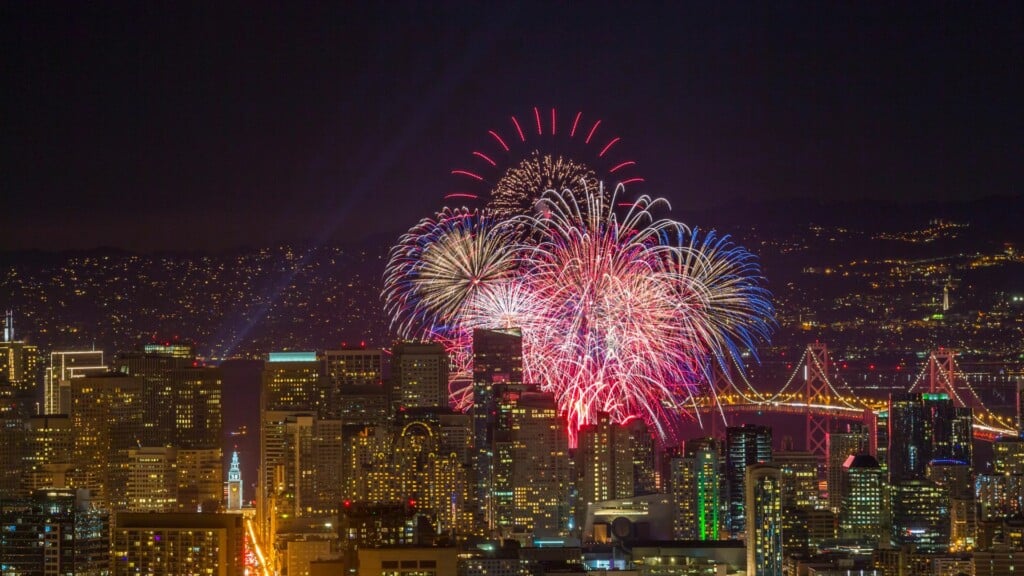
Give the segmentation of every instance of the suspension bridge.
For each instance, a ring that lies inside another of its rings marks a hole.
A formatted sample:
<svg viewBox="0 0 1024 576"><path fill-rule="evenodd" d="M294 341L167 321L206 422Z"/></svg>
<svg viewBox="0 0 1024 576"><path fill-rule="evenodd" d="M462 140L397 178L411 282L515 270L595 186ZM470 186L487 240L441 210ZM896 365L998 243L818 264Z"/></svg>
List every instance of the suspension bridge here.
<svg viewBox="0 0 1024 576"><path fill-rule="evenodd" d="M806 450L822 456L827 453L828 433L837 422L860 422L867 426L874 452L879 415L888 410L888 399L870 398L855 392L833 369L826 344L817 342L809 344L786 383L777 393L762 393L755 389L742 370L718 368L709 378L711 393L698 402L697 411L710 416L712 435L728 416L743 413L803 415L806 425ZM956 362L956 350L940 349L931 352L925 365L906 391L913 392L946 393L957 407L971 407L973 416L973 435L975 439L991 442L1001 435L1017 435L1015 419L989 410L966 378L959 373Z"/></svg>

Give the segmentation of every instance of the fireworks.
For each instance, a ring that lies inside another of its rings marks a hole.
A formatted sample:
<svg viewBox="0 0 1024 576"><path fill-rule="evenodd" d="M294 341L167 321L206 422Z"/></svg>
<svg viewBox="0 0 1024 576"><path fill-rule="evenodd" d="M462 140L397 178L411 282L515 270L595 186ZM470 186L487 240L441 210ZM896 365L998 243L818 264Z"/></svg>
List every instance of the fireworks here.
<svg viewBox="0 0 1024 576"><path fill-rule="evenodd" d="M654 219L652 209L667 209L667 202L641 197L619 213L615 209L621 186L611 196L582 182L575 190L550 190L543 195L544 213L502 219L475 212L446 210L414 227L391 253L384 296L389 311L402 334L439 337L466 362L472 328L521 328L523 339L525 379L554 394L568 420L572 440L580 426L596 421L597 412L607 412L619 423L640 415L663 438L673 436L680 415L686 412L711 364L742 363L741 354L769 336L774 313L753 256L727 239L694 231L675 221ZM466 407L467 397L463 392L452 399L459 408Z"/></svg>
<svg viewBox="0 0 1024 576"><path fill-rule="evenodd" d="M510 278L515 268L514 254L506 249L511 242L511 228L475 211L445 209L433 218L426 218L404 235L392 250L386 275L384 295L387 310L403 336L408 337L419 331L426 334L444 331L444 327L457 325L462 311L478 292L490 285Z"/></svg>
<svg viewBox="0 0 1024 576"><path fill-rule="evenodd" d="M531 212L543 191L550 190L562 191L567 190L581 191L585 188L598 189L598 183L596 173L585 165L562 157L554 157L534 151L530 156L508 170L497 183L491 193L491 198L486 208L498 218L510 218L514 216Z"/></svg>

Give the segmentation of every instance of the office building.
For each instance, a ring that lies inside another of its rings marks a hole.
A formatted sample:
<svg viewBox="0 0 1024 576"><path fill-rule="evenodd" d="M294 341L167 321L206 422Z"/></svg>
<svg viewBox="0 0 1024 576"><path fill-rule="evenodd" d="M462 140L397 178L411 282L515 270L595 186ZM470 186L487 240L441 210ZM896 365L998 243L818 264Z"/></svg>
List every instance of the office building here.
<svg viewBox="0 0 1024 576"><path fill-rule="evenodd" d="M891 541L894 546L915 545L919 551L930 553L946 552L949 548L950 532L949 498L945 489L937 484L927 480L908 480L891 485Z"/></svg>
<svg viewBox="0 0 1024 576"><path fill-rule="evenodd" d="M728 497L728 509L727 526L733 538L740 538L746 529L745 483L747 466L760 463L770 463L772 458L772 429L765 426L745 425L740 427L728 427L726 433L725 471Z"/></svg>
<svg viewBox="0 0 1024 576"><path fill-rule="evenodd" d="M494 506L491 501L491 483L492 475L494 432L498 410L493 389L496 384L521 384L523 372L521 333L517 330L499 331L478 329L473 332L473 405L471 412L473 417L474 457L473 467L475 492L474 497L481 513L477 521L481 527L492 525Z"/></svg>
<svg viewBox="0 0 1024 576"><path fill-rule="evenodd" d="M827 434L827 450L828 506L834 512L838 514L844 493L844 488L842 484L844 477L844 465L849 456L868 453L868 442L867 431L858 426L847 425L842 432L834 431Z"/></svg>
<svg viewBox="0 0 1024 576"><path fill-rule="evenodd" d="M745 507L747 511L746 534L747 562L746 573L751 576L783 576L782 494L782 472L776 465L754 463L745 468Z"/></svg>
<svg viewBox="0 0 1024 576"><path fill-rule="evenodd" d="M50 576L105 576L110 574L109 516L97 510L90 504L88 490L51 489L34 492L30 498L12 500L0 499L0 524L3 528L0 549L0 571L4 574L36 574Z"/></svg>
<svg viewBox="0 0 1024 576"><path fill-rule="evenodd" d="M185 513L123 513L117 513L115 525L111 532L111 553L112 573L116 576L140 574L207 574L215 576L240 576L244 575L243 556L243 535L242 516L237 514Z"/></svg>
<svg viewBox="0 0 1024 576"><path fill-rule="evenodd" d="M29 418L25 434L26 448L24 452L22 471L22 489L27 494L43 488L64 488L68 486L68 481L73 467L74 439L71 417L65 414L59 415L39 415Z"/></svg>
<svg viewBox="0 0 1024 576"><path fill-rule="evenodd" d="M177 510L178 494L177 450L172 447L141 447L128 449L127 510L135 512L171 512Z"/></svg>
<svg viewBox="0 0 1024 576"><path fill-rule="evenodd" d="M532 386L509 384L496 384L493 389L497 406L496 423L493 435L492 451L494 455L493 478L491 485L491 527L507 535L519 527L528 533L541 537L567 536L570 516L569 500L570 478L567 425L564 417L559 416L554 395L539 392Z"/></svg>
<svg viewBox="0 0 1024 576"><path fill-rule="evenodd" d="M101 374L72 379L72 404L71 419L74 432L74 487L89 489L97 506L110 510L126 510L128 505L126 492L129 467L129 450L137 448L143 443L146 401L143 381L139 378L117 373Z"/></svg>
<svg viewBox="0 0 1024 576"><path fill-rule="evenodd" d="M382 349L369 349L361 345L357 347L344 347L339 350L328 350L323 353L323 371L329 382L328 402L326 407L321 413L325 418L342 420L346 425L360 425L365 426L382 425L388 421L392 411L388 401L388 392L383 382L384 356Z"/></svg>
<svg viewBox="0 0 1024 576"><path fill-rule="evenodd" d="M841 538L870 541L878 543L888 538L884 531L886 520L884 516L885 505L883 500L885 479L881 468L876 459L868 454L850 455L841 467L845 476L843 483L845 490L840 504L839 533Z"/></svg>
<svg viewBox="0 0 1024 576"><path fill-rule="evenodd" d="M264 364L261 393L261 407L262 411L299 412L321 414L329 410L326 401L329 397L330 380L323 374L324 367L315 352L270 352Z"/></svg>
<svg viewBox="0 0 1024 576"><path fill-rule="evenodd" d="M435 343L402 342L394 346L392 360L392 395L395 409L426 408L445 407L449 405L448 399L449 359L443 345Z"/></svg>
<svg viewBox="0 0 1024 576"><path fill-rule="evenodd" d="M808 551L810 544L810 515L819 505L818 471L820 462L818 456L812 452L798 451L780 451L772 454L772 463L779 467L782 480L782 527L786 553Z"/></svg>
<svg viewBox="0 0 1024 576"><path fill-rule="evenodd" d="M49 364L46 368L44 379L44 399L43 410L44 414L69 414L71 409L71 402L70 379L91 374L104 374L108 369L105 363L102 351L89 350L87 351L51 351Z"/></svg>
<svg viewBox="0 0 1024 576"><path fill-rule="evenodd" d="M598 413L596 423L582 426L578 432L578 441L575 457L576 484L578 493L575 525L581 525L588 505L597 502L634 496L634 460L631 436L626 428L612 422L608 413Z"/></svg>
<svg viewBox="0 0 1024 576"><path fill-rule="evenodd" d="M698 438L686 442L683 453L670 457L668 485L677 507L674 529L674 538L682 540L718 540L720 526L721 482L719 445L717 441L711 438Z"/></svg>
<svg viewBox="0 0 1024 576"><path fill-rule="evenodd" d="M890 436L889 457L890 484L906 480L918 480L927 477L927 464L933 460L954 460L972 465L972 428L973 420L971 408L957 408L946 393L925 393L921 394L893 394L890 400L889 414Z"/></svg>
<svg viewBox="0 0 1024 576"><path fill-rule="evenodd" d="M39 360L39 355L37 347L22 340L15 340L13 312L8 310L5 317L4 332L4 337L0 344L0 386L10 386L15 396L22 399L34 399L38 380ZM35 411L29 410L24 413L25 417Z"/></svg>

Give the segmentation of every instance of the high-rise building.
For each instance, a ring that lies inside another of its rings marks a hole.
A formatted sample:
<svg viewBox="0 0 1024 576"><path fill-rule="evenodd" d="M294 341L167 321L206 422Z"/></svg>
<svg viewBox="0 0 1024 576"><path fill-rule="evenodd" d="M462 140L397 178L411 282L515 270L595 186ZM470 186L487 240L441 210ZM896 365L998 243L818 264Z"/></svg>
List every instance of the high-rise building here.
<svg viewBox="0 0 1024 576"><path fill-rule="evenodd" d="M215 512L223 507L223 491L224 481L222 448L177 448L178 489L178 512Z"/></svg>
<svg viewBox="0 0 1024 576"><path fill-rule="evenodd" d="M629 435L633 456L633 494L638 495L660 493L662 486L662 480L659 476L656 459L657 451L654 438L646 423L642 419L636 418L626 422L623 426Z"/></svg>
<svg viewBox="0 0 1024 576"><path fill-rule="evenodd" d="M718 442L712 438L699 438L686 442L683 454L671 458L669 465L669 485L678 509L674 525L674 534L677 539L686 540L718 540L720 526L721 487L720 458Z"/></svg>
<svg viewBox="0 0 1024 576"><path fill-rule="evenodd" d="M395 409L448 407L449 358L443 345L435 343L402 342L394 346L392 360L392 395Z"/></svg>
<svg viewBox="0 0 1024 576"><path fill-rule="evenodd" d="M819 466L819 457L812 452L798 451L779 451L772 454L772 463L780 468L782 483L782 518L783 542L786 553L807 551L810 545L809 515L819 504L818 472Z"/></svg>
<svg viewBox="0 0 1024 576"><path fill-rule="evenodd" d="M474 457L473 467L475 492L474 496L482 513L477 522L482 526L489 526L493 508L490 502L493 458L493 434L497 420L497 406L493 389L496 384L521 384L523 372L521 333L517 330L502 331L476 329L473 334L473 406L471 412L473 417Z"/></svg>
<svg viewBox="0 0 1024 576"><path fill-rule="evenodd" d="M746 531L745 483L747 466L760 463L770 463L772 458L772 429L765 426L746 425L739 427L728 427L726 434L725 472L729 505L727 523L732 538L739 538Z"/></svg>
<svg viewBox="0 0 1024 576"><path fill-rule="evenodd" d="M1012 436L999 436L993 444L993 470L995 474L1024 475L1024 439Z"/></svg>
<svg viewBox="0 0 1024 576"><path fill-rule="evenodd" d="M26 447L24 459L22 485L26 493L45 488L64 488L68 486L68 478L73 467L74 439L71 417L65 414L59 415L38 415L30 418L26 432Z"/></svg>
<svg viewBox="0 0 1024 576"><path fill-rule="evenodd" d="M0 571L4 574L32 574L60 576L107 576L110 572L109 515L91 506L87 490L49 489L34 492L31 498L19 500L0 499L0 524L3 528L0 549Z"/></svg>
<svg viewBox="0 0 1024 576"><path fill-rule="evenodd" d="M874 417L875 427L875 441L873 444L875 451L874 456L883 470L887 473L888 469L889 435L889 411L887 408L876 413Z"/></svg>
<svg viewBox="0 0 1024 576"><path fill-rule="evenodd" d="M927 476L927 464L935 459L960 461L968 465L972 464L972 430L973 420L971 408L957 408L946 393L920 393L892 394L889 409L890 443L888 456L889 460L890 482L894 484L901 481L923 479Z"/></svg>
<svg viewBox="0 0 1024 576"><path fill-rule="evenodd" d="M634 456L630 432L624 427L612 422L609 414L599 412L596 423L582 426L578 433L578 441L575 457L576 483L578 493L575 525L581 525L588 505L596 502L630 497L634 495Z"/></svg>
<svg viewBox="0 0 1024 576"><path fill-rule="evenodd" d="M382 349L371 349L360 347L344 347L339 350L328 350L323 353L324 373L329 381L326 408L320 411L321 416L330 419L340 419L347 425L371 426L382 425L391 417L391 408L389 404L387 391L383 381L383 363L384 355Z"/></svg>
<svg viewBox="0 0 1024 576"><path fill-rule="evenodd" d="M6 464L0 468L0 497L20 497L26 495L22 492L23 462L27 456L26 431L27 421L31 415L38 412L38 398L36 394L38 365L38 351L35 346L14 338L13 312L8 311L5 318L4 339L0 343L0 460Z"/></svg>
<svg viewBox="0 0 1024 576"><path fill-rule="evenodd" d="M840 537L846 539L854 539L878 542L888 538L884 533L885 522L883 497L885 481L882 470L876 459L868 454L849 455L842 468L845 477L843 484L846 488L842 496L840 508Z"/></svg>
<svg viewBox="0 0 1024 576"><path fill-rule="evenodd" d="M87 351L55 351L50 353L50 362L46 369L44 380L44 399L43 410L45 414L70 414L71 404L70 379L91 374L102 374L108 370L104 360L102 351L89 350Z"/></svg>
<svg viewBox="0 0 1024 576"><path fill-rule="evenodd" d="M927 479L942 487L946 494L949 504L950 526L950 549L960 551L973 549L976 539L977 521L974 479L971 467L965 463L958 460L934 460L929 463L927 470Z"/></svg>
<svg viewBox="0 0 1024 576"><path fill-rule="evenodd" d="M745 507L748 512L746 527L747 566L746 573L752 576L783 576L783 566L782 491L782 471L776 466L771 464L751 464L745 468Z"/></svg>
<svg viewBox="0 0 1024 576"><path fill-rule="evenodd" d="M137 448L142 443L146 406L143 381L139 378L116 373L72 379L72 405L71 416L74 433L74 487L89 489L95 502L100 508L110 510L125 510L128 504L126 491L129 468L129 450Z"/></svg>
<svg viewBox="0 0 1024 576"><path fill-rule="evenodd" d="M219 368L199 366L192 351L192 346L184 344L151 344L145 346L144 351L118 354L114 362L114 371L142 379L146 410L145 431L141 442L146 446L173 446L177 448L200 449L220 448L223 433L222 374Z"/></svg>
<svg viewBox="0 0 1024 576"><path fill-rule="evenodd" d="M335 515L343 494L342 477L343 458L341 421L321 419L312 414L272 411L263 413L265 430L261 431L262 469L261 499L269 506L273 506L278 519ZM270 513L270 508L263 508L265 513Z"/></svg>
<svg viewBox="0 0 1024 576"><path fill-rule="evenodd" d="M172 447L141 447L128 449L127 510L135 512L171 512L177 510L178 496L177 450Z"/></svg>
<svg viewBox="0 0 1024 576"><path fill-rule="evenodd" d="M973 463L972 452L973 413L970 407L956 407L947 394L921 394L931 433L931 460L949 460L958 461L969 466Z"/></svg>
<svg viewBox="0 0 1024 576"><path fill-rule="evenodd" d="M226 509L229 511L238 511L242 509L244 501L244 496L243 485L238 452L237 450L232 453L232 457L228 474L228 478L225 484L226 502Z"/></svg>
<svg viewBox="0 0 1024 576"><path fill-rule="evenodd" d="M329 381L323 373L324 368L317 356L316 352L271 352L265 361L262 378L261 409L265 411L320 413L328 409L325 401L328 396Z"/></svg>
<svg viewBox="0 0 1024 576"><path fill-rule="evenodd" d="M889 438L888 461L890 484L908 480L923 479L925 475L925 467L931 459L931 451L930 432L920 394L892 394L889 403Z"/></svg>
<svg viewBox="0 0 1024 576"><path fill-rule="evenodd" d="M267 357L263 367L260 401L261 405L260 457L257 506L261 530L266 541L273 541L278 519L297 516L303 508L299 494L311 489L312 473L313 448L314 424L318 416L329 413L330 380L324 374L326 368L315 352L271 352ZM303 469L308 469L310 474L304 474Z"/></svg>
<svg viewBox="0 0 1024 576"><path fill-rule="evenodd" d="M944 552L949 548L950 532L949 496L942 486L928 480L908 480L892 484L891 489L891 541L894 546L915 545L919 551L930 553Z"/></svg>
<svg viewBox="0 0 1024 576"><path fill-rule="evenodd" d="M569 524L569 468L567 423L558 413L557 404L552 394L538 392L532 385L498 384L493 389L497 405L497 419L493 437L494 466L491 487L491 526L509 535L517 526L537 536L567 536Z"/></svg>
<svg viewBox="0 0 1024 576"><path fill-rule="evenodd" d="M206 574L216 576L240 576L244 573L242 516L236 514L189 513L118 513L111 534L111 573L116 576L126 576L143 573L154 574Z"/></svg>
<svg viewBox="0 0 1024 576"><path fill-rule="evenodd" d="M15 340L13 315L12 311L7 311L5 319L4 337L0 344L0 385L10 386L17 397L35 399L39 365L39 356L37 347L22 340ZM33 411L27 411L26 416Z"/></svg>
<svg viewBox="0 0 1024 576"><path fill-rule="evenodd" d="M842 484L844 477L844 465L849 456L868 453L868 442L867 431L857 426L849 425L842 431L829 432L827 436L827 450L828 504L830 509L835 513L839 512L845 488Z"/></svg>

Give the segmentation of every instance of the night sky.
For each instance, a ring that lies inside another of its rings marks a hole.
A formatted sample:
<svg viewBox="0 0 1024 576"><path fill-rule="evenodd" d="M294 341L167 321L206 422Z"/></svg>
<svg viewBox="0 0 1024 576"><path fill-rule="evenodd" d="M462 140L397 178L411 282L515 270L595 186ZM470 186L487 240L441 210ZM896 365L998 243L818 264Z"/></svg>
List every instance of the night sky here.
<svg viewBox="0 0 1024 576"><path fill-rule="evenodd" d="M441 198L452 186L451 170L488 142L487 129L508 127L510 113L529 118L534 106L601 117L646 178L644 191L669 198L683 221L688 208L745 207L753 202L792 198L901 201L961 200L993 195L1020 195L1024 172L1024 3L794 3L721 6L719 2L685 3L382 3L223 4L70 2L4 2L0 7L0 61L2 65L0 250L90 248L101 245L132 249L222 249L302 240L348 242L396 234L441 205Z"/></svg>

